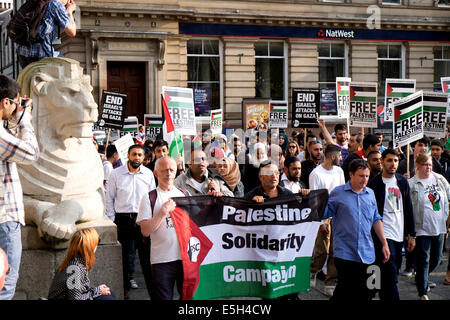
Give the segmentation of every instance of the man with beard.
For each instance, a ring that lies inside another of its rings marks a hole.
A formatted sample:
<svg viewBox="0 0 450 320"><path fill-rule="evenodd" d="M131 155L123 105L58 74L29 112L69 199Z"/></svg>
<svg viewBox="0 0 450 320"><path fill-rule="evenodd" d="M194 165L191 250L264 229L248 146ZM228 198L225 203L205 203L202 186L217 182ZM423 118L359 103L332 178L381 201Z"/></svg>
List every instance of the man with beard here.
<svg viewBox="0 0 450 320"><path fill-rule="evenodd" d="M309 189L306 189L305 185L300 181L301 171L301 164L300 160L296 157L292 156L284 160L283 172L280 179L280 185L294 193L300 193L305 196L309 194Z"/></svg>
<svg viewBox="0 0 450 320"><path fill-rule="evenodd" d="M372 151L368 154L367 159L367 161L369 166L370 172L369 181L374 177L378 175L382 170L382 166L381 161L382 163L381 156L381 152L379 151Z"/></svg>
<svg viewBox="0 0 450 320"><path fill-rule="evenodd" d="M399 161L399 155L397 151L393 149L386 149L382 154L382 173L373 178L367 185L373 190L376 198L378 211L383 220L382 220L384 231L391 254L389 259L386 263L382 263L383 257L380 240L372 235L374 242L376 258L376 264L381 268L381 282L380 299L383 301L397 301L400 299L397 285L398 281L398 272L402 263L402 249L404 238L408 242L407 251L410 252L415 248L415 237L416 235L412 203L409 184L406 178L397 172Z"/></svg>
<svg viewBox="0 0 450 320"><path fill-rule="evenodd" d="M362 134L353 133L350 137L348 143L348 149L349 153L357 152L361 150L362 150L362 142L364 137Z"/></svg>
<svg viewBox="0 0 450 320"><path fill-rule="evenodd" d="M323 147L322 143L318 140L314 140L309 143L309 147L310 155L308 160L305 160L301 162L302 169L301 176L300 180L305 184L306 188L310 189L309 188L309 177L310 173L315 169L322 159L323 153Z"/></svg>
<svg viewBox="0 0 450 320"><path fill-rule="evenodd" d="M326 142L326 144L335 145L339 147L341 151L341 159L338 165L341 166L343 162L349 154L349 146L347 142L348 136L347 129L345 125L341 124L336 124L334 128L334 134L336 141L336 143L333 139L326 127L324 119L318 119L317 122Z"/></svg>
<svg viewBox="0 0 450 320"><path fill-rule="evenodd" d="M311 272L313 280L313 285L315 285L315 279L317 274L323 267L327 260L327 271L324 283L325 285L325 294L330 297L333 295L337 274L332 255L331 232L331 223L330 219L325 219L319 229L316 239L311 266ZM345 184L344 174L342 169L339 166L341 158L341 149L338 145L330 144L326 146L324 162L313 170L309 177L310 190L327 189L329 193L337 186Z"/></svg>
<svg viewBox="0 0 450 320"><path fill-rule="evenodd" d="M151 277L149 266L149 252L147 252L148 245L144 245L143 238L139 227L136 223L137 214L142 197L147 194L152 190L156 188L154 176L151 170L142 165L145 155L145 150L143 146L136 144L128 148L128 160L126 164L112 171L107 185L106 196L106 215L117 225L118 239L122 247L122 255L124 290L124 297L128 300L128 292L131 287L129 275L129 267L128 258L133 246L133 242L138 252L148 291Z"/></svg>

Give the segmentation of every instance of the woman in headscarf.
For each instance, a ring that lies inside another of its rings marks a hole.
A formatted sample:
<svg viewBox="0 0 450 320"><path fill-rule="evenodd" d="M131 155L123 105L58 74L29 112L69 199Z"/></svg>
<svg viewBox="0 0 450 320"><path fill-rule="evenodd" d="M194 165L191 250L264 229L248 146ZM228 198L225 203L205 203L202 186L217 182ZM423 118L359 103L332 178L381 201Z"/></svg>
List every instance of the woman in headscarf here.
<svg viewBox="0 0 450 320"><path fill-rule="evenodd" d="M278 139L279 139L278 143L279 145L282 149L283 154L285 154L289 144L289 140L288 136L284 133L280 132L279 135Z"/></svg>
<svg viewBox="0 0 450 320"><path fill-rule="evenodd" d="M217 161L216 167L218 172L220 176L225 182L226 186L232 191L235 197L243 198L244 194L244 186L241 180L241 176L238 164L232 159L225 157Z"/></svg>
<svg viewBox="0 0 450 320"><path fill-rule="evenodd" d="M253 144L253 152L248 154L248 163L247 161L244 167L245 173L245 178L243 182L244 183L245 191L246 192L250 191L260 183L258 173L259 175L259 168L260 164L268 159L266 145L260 142Z"/></svg>

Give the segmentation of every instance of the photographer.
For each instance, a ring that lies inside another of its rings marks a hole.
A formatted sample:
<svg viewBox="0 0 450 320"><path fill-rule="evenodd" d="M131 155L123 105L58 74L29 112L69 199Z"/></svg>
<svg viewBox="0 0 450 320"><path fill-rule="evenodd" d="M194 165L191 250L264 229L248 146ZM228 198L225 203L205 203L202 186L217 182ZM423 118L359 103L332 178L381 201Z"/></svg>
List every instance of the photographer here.
<svg viewBox="0 0 450 320"><path fill-rule="evenodd" d="M9 300L13 298L18 277L22 249L20 224L25 225L22 189L15 163L30 164L39 158L39 149L31 122L31 99L21 98L19 93L21 89L17 82L6 76L0 74L0 116L4 123L0 128L0 176L2 183L0 183L2 195L0 199L0 246L6 253L9 261L10 271L6 278L5 285L0 294L0 300Z"/></svg>
<svg viewBox="0 0 450 320"><path fill-rule="evenodd" d="M74 37L76 34L76 25L73 16L76 6L74 0L50 0L43 18L39 27L39 35L43 40L30 46L26 46L18 45L17 51L19 62L22 68L25 68L30 63L35 62L44 57L58 57L63 56L58 52L53 50L53 45L59 36L57 33L58 27L62 28L69 37Z"/></svg>

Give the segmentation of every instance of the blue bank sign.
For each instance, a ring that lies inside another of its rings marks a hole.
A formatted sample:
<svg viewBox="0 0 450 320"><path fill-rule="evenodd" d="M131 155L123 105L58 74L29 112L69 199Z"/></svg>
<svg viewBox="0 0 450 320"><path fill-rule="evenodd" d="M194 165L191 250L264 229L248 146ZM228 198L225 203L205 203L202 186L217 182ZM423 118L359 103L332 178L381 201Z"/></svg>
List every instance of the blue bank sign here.
<svg viewBox="0 0 450 320"><path fill-rule="evenodd" d="M375 40L384 41L388 40L393 41L442 42L450 42L450 32L428 31L402 30L356 29L334 28L298 27L276 26L246 25L216 24L187 23L179 23L179 30L180 34L206 36L225 36L248 37L298 38L317 39L344 40Z"/></svg>

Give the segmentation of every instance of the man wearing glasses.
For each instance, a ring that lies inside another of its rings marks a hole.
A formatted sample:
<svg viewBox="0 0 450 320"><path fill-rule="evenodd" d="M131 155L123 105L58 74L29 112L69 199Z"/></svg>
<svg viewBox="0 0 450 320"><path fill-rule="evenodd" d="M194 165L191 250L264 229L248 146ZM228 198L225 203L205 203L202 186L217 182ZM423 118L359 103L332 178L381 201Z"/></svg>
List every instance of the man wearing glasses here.
<svg viewBox="0 0 450 320"><path fill-rule="evenodd" d="M20 87L17 82L6 76L0 74L0 115L4 125L0 127L0 176L1 180L0 215L0 248L4 250L8 258L10 271L6 277L4 286L0 293L0 300L11 300L15 293L16 284L18 279L22 248L21 235L21 225L25 225L22 188L15 163L30 164L39 158L39 148L31 121L31 113L26 111L31 105L31 99L21 99L20 94Z"/></svg>

